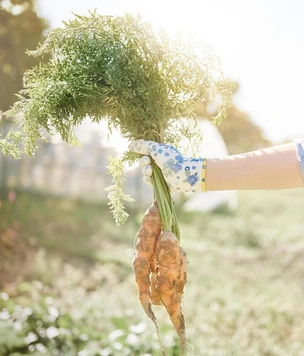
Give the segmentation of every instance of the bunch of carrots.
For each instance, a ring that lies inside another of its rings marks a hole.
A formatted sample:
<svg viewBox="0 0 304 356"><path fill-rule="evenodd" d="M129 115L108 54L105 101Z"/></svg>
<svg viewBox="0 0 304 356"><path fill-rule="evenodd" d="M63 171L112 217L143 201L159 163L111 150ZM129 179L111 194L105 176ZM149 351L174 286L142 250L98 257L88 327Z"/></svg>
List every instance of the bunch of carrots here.
<svg viewBox="0 0 304 356"><path fill-rule="evenodd" d="M161 344L157 321L154 313L152 309L152 305L163 305L167 312L180 340L180 347L183 354L185 348L186 340L185 323L181 305L184 287L187 281L187 259L186 254L179 244L178 238L170 231L162 229L163 227L157 202L155 199L145 213L141 223L141 227L137 235L137 241L133 261L133 266L141 304L145 312L154 323L157 330L160 346ZM163 355L165 354L162 348Z"/></svg>
<svg viewBox="0 0 304 356"><path fill-rule="evenodd" d="M235 84L223 76L220 62L214 52L201 41L183 40L181 36L172 39L162 31L154 31L150 24L141 21L140 16L135 17L129 14L122 16L103 16L91 11L88 16L75 15L75 19L64 23L62 27L50 30L45 41L28 54L37 57L50 56L52 59L26 71L23 78L24 86L18 93L18 100L5 115L14 119L15 125L5 137L0 139L0 151L19 159L23 152L33 156L37 148L37 141L44 140L43 131L51 135L58 133L62 139L70 144L78 144L74 129L88 116L93 122L108 121L109 129L116 128L129 140L148 139L177 146L182 139L196 140L197 134L195 122L195 106L220 96L221 104L212 121L217 125L227 114L236 88ZM144 215L140 230L137 235L137 243L133 263L140 301L146 313L154 322L158 331L156 318L152 310L152 305L164 305L178 335L183 354L186 341L185 324L181 304L183 291L187 278L187 256L179 245L180 233L170 192L160 170L154 165L152 179L155 200ZM132 164L138 158L134 152L126 152L122 159L111 159L109 170L113 177L114 185L108 188L111 211L118 225L124 223L128 216L124 209L123 201L131 201L123 192L122 162ZM187 123L183 122L182 118L188 118Z"/></svg>

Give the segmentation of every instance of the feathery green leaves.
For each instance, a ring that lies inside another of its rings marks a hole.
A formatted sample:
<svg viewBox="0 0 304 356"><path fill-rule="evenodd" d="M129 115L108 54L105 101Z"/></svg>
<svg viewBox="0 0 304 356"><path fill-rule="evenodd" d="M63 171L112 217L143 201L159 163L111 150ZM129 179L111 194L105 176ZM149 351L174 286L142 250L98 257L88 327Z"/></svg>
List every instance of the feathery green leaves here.
<svg viewBox="0 0 304 356"><path fill-rule="evenodd" d="M64 28L56 28L50 31L45 42L36 50L28 53L33 56L42 57L50 53L54 56L49 62L40 64L27 71L24 76L24 87L19 94L19 99L6 115L10 117L19 115L22 129L25 153L32 155L36 150L36 141L41 138L40 130L45 129L48 133L59 132L64 141L73 142L73 128L88 117L97 122L106 118L111 126L118 127L123 136L131 140L142 138L158 140L163 132L165 141L171 140L170 127L182 117L193 118L195 105L200 101L222 93L226 94L225 103L232 97L233 89L230 83L224 81L219 61L214 52L203 43L190 38L186 39L179 37L172 39L163 31L156 32L149 23L142 22L140 18L128 15L114 17L98 15L94 12L87 16L77 16L74 20L64 23ZM175 142L186 133L175 129ZM227 109L224 105L217 116L222 117Z"/></svg>
<svg viewBox="0 0 304 356"><path fill-rule="evenodd" d="M115 221L118 226L126 222L129 215L125 210L125 205L124 207L123 201L131 202L135 200L130 197L130 196L123 193L123 187L124 175L123 164L122 160L117 158L109 157L110 165L106 168L108 168L108 173L112 175L114 185L111 186L105 189L108 193L109 205Z"/></svg>
<svg viewBox="0 0 304 356"><path fill-rule="evenodd" d="M219 60L213 51L201 41L184 37L170 38L163 30L155 31L149 23L141 21L140 17L127 14L123 16L101 16L94 12L86 16L78 16L69 22L65 22L63 28L56 28L50 31L44 43L34 51L28 53L38 58L52 53L52 59L25 72L24 77L24 87L18 95L19 99L9 111L5 113L8 117L19 117L20 133L17 140L12 133L2 141L0 146L4 153L17 156L24 152L32 156L37 148L36 141L42 139L42 132L59 133L64 141L73 144L76 139L72 129L88 117L95 122L106 119L110 127L118 128L123 137L133 140L141 138L178 145L182 138L193 138L196 134L194 108L200 102L221 95L222 104L215 118L217 124L225 116L231 103L235 88L233 84L224 78ZM114 180L116 185L109 188L110 206L117 221L125 220L123 204L118 202L128 198L122 194L122 183L117 175ZM116 161L112 161L110 171L123 173ZM133 156L124 155L123 161L134 160ZM182 122L182 118L190 119L187 125Z"/></svg>

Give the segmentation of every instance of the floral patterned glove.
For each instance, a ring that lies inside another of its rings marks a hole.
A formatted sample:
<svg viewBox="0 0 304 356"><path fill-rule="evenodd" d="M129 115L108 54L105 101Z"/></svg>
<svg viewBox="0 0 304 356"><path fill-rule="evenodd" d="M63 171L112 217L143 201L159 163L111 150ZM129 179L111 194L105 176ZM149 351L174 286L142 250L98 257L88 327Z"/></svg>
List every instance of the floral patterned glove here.
<svg viewBox="0 0 304 356"><path fill-rule="evenodd" d="M206 160L202 158L189 158L183 157L179 151L175 147L146 140L138 140L129 144L129 149L134 152L145 155L140 159L140 164L143 168L144 179L145 183L151 185L152 168L150 164L151 162L151 156L162 171L164 177L172 193L173 192L194 192L203 190L202 180L204 180L203 175L203 170L206 166Z"/></svg>

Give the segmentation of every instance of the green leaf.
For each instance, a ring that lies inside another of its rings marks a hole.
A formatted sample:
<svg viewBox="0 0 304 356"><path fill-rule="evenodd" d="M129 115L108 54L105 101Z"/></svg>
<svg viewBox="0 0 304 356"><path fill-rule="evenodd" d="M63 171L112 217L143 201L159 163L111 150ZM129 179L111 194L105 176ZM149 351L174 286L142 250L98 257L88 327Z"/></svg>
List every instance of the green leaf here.
<svg viewBox="0 0 304 356"><path fill-rule="evenodd" d="M109 205L115 221L118 226L125 223L129 215L125 210L125 205L124 207L123 201L131 202L135 200L130 197L130 196L123 193L123 185L124 177L123 164L122 160L117 158L109 157L110 164L107 168L110 175L111 174L113 179L114 185L111 186L105 189L108 193Z"/></svg>

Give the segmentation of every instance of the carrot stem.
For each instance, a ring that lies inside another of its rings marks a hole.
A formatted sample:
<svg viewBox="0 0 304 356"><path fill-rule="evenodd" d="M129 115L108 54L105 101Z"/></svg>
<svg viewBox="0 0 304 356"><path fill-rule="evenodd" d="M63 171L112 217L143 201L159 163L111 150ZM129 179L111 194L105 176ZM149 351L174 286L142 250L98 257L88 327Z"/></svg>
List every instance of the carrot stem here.
<svg viewBox="0 0 304 356"><path fill-rule="evenodd" d="M175 209L173 201L171 195L170 190L165 180L161 170L156 163L152 159L152 166L153 170L152 177L152 182L154 190L154 197L157 201L164 230L173 232L180 242L180 232ZM159 135L154 135L153 140L160 143L164 143L164 127L159 127Z"/></svg>
<svg viewBox="0 0 304 356"><path fill-rule="evenodd" d="M158 204L160 214L164 230L173 232L180 241L180 233L176 213L173 201L170 192L169 188L164 178L160 168L156 165L154 161L152 161L153 172L152 175L152 182L154 189L154 196Z"/></svg>

